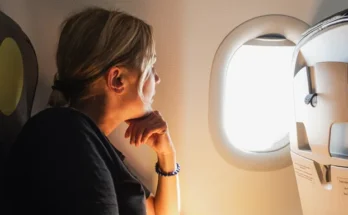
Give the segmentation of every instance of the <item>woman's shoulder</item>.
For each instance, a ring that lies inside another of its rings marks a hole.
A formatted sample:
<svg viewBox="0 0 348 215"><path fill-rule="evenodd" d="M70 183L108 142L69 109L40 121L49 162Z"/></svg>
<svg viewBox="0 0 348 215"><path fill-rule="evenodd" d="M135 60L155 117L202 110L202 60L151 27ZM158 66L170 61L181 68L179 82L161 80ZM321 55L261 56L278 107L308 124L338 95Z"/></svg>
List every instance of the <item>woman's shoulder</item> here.
<svg viewBox="0 0 348 215"><path fill-rule="evenodd" d="M76 110L72 108L66 107L50 107L40 111L40 112L34 115L30 118L30 121L38 120L47 121L53 120L57 120L72 121L77 119L75 118L85 118L85 116L83 114Z"/></svg>
<svg viewBox="0 0 348 215"><path fill-rule="evenodd" d="M43 135L47 137L56 138L63 136L66 136L70 134L85 133L92 134L96 134L100 132L98 128L91 119L86 116L78 111L71 108L60 107L58 108L47 108L41 111L34 115L27 121L22 130L20 136L31 137L38 137Z"/></svg>
<svg viewBox="0 0 348 215"><path fill-rule="evenodd" d="M59 152L65 155L65 151L80 153L85 152L87 156L92 156L98 157L100 153L105 153L108 144L105 139L105 137L99 129L89 117L78 111L70 108L48 108L41 111L30 118L25 125L17 138L15 145L19 148L27 148L29 147L32 152L39 148L39 151L50 150L54 150L56 155Z"/></svg>
<svg viewBox="0 0 348 215"><path fill-rule="evenodd" d="M35 128L42 127L47 128L58 127L61 129L75 127L80 125L93 126L93 124L92 120L80 112L71 108L63 107L53 107L51 108L47 108L39 112L30 118L26 124L35 126Z"/></svg>

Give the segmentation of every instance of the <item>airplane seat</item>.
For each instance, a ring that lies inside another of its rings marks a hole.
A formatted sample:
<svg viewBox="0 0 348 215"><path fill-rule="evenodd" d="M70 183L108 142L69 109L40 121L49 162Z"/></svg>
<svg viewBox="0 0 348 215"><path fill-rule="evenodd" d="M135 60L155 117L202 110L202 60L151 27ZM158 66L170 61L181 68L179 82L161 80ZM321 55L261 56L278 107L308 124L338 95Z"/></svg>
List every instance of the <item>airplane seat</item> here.
<svg viewBox="0 0 348 215"><path fill-rule="evenodd" d="M348 8L323 20L303 33L302 37L296 45L292 63L294 74L293 88L294 116L294 121L290 136L291 156L302 207L303 215L326 215L330 214L339 215L347 214L348 196L348 36Z"/></svg>
<svg viewBox="0 0 348 215"><path fill-rule="evenodd" d="M36 54L30 40L17 23L0 10L0 201L3 202L1 198L7 198L1 195L3 186L3 178L6 158L10 149L11 145L15 140L21 129L31 115L34 98L38 80L38 64Z"/></svg>

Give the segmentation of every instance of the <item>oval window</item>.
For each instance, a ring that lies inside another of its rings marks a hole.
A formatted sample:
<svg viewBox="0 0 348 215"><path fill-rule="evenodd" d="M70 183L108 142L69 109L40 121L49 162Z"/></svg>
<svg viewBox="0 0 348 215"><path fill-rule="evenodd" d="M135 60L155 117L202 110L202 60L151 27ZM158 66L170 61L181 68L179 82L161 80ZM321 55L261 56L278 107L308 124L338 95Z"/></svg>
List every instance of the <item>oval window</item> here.
<svg viewBox="0 0 348 215"><path fill-rule="evenodd" d="M291 166L289 139L289 127L293 118L292 87L292 59L295 46L301 37L302 33L308 29L309 25L302 21L293 17L282 15L267 15L251 19L238 26L229 33L220 45L215 55L211 71L209 95L209 128L217 151L227 162L239 168L255 171L269 171Z"/></svg>
<svg viewBox="0 0 348 215"><path fill-rule="evenodd" d="M292 79L291 66L292 54L294 50L295 44L279 35L265 35L248 42L240 47L233 56L229 64L227 73L224 93L223 116L223 127L228 137L230 144L244 151L261 152L267 152L281 149L289 143L288 133L291 120L292 108Z"/></svg>

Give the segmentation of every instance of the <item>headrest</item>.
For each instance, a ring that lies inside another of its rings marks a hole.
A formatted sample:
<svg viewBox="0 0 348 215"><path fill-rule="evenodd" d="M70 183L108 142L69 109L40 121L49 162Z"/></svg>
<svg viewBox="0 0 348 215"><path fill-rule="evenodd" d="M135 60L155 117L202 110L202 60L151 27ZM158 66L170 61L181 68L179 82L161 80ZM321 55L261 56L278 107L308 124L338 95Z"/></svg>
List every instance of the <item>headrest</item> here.
<svg viewBox="0 0 348 215"><path fill-rule="evenodd" d="M35 92L38 80L38 63L34 49L29 39L18 24L8 16L1 11L0 12L0 160L0 168L3 164L3 160L11 144L16 138L22 127L30 117L34 99Z"/></svg>
<svg viewBox="0 0 348 215"><path fill-rule="evenodd" d="M302 34L302 37L297 44L294 52L293 65L294 72L294 76L304 67L309 66L313 66L317 63L322 62L341 62L348 63L348 54L347 50L348 46L348 41L346 36L348 33L348 9L345 9L321 21L310 28Z"/></svg>

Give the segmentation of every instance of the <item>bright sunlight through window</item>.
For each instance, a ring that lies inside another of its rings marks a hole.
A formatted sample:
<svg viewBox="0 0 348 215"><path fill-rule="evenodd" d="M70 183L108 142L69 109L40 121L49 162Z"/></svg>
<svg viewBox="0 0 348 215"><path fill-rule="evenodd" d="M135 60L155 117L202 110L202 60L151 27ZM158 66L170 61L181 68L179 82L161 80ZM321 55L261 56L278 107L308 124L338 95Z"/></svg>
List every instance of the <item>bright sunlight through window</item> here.
<svg viewBox="0 0 348 215"><path fill-rule="evenodd" d="M224 129L231 144L244 151L257 152L265 152L277 150L288 144L288 140L289 124L291 123L292 89L292 76L290 67L294 46L271 46L243 45L234 55L230 63L226 79L227 83L225 88L223 113L224 119L223 123Z"/></svg>

